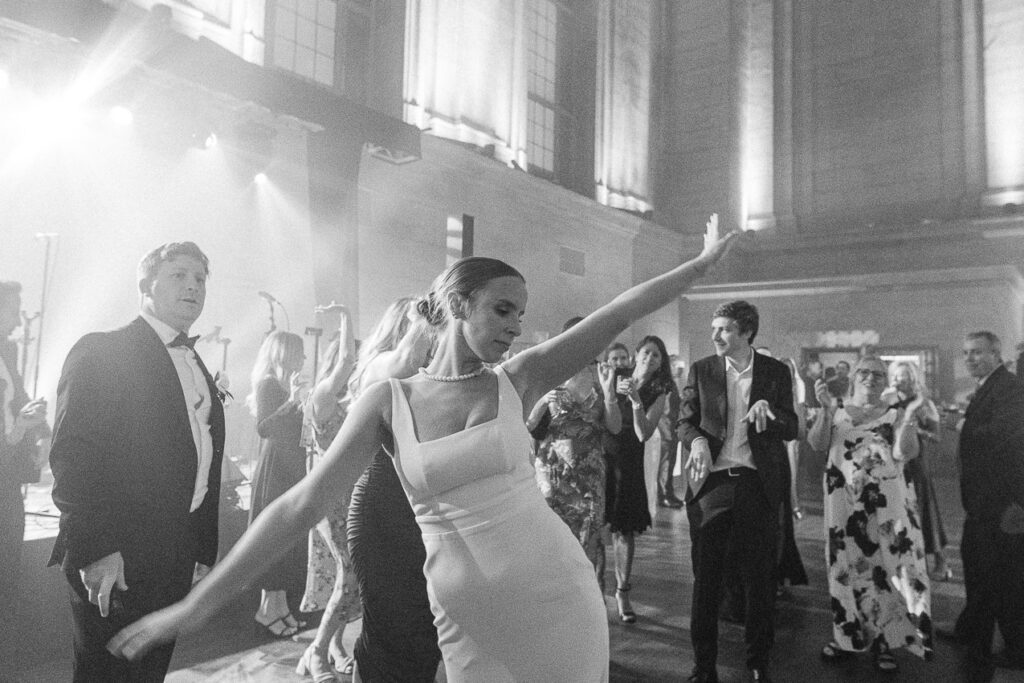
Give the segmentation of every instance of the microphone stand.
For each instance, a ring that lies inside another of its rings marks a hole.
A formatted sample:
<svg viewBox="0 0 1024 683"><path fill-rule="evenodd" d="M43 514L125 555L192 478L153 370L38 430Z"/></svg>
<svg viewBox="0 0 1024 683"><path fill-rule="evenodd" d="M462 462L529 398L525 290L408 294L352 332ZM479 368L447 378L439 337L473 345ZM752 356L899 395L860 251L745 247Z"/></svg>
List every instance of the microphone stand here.
<svg viewBox="0 0 1024 683"><path fill-rule="evenodd" d="M221 364L221 372L225 372L227 363L228 355L228 346L232 340L228 338L221 337L217 340L223 347L222 357Z"/></svg>
<svg viewBox="0 0 1024 683"><path fill-rule="evenodd" d="M32 335L31 328L33 322L39 318L39 313L30 316L22 310L23 327L23 335L21 340L22 344L22 354L20 366L20 374L24 381L28 367L29 348L31 342L35 339Z"/></svg>
<svg viewBox="0 0 1024 683"><path fill-rule="evenodd" d="M290 318L288 314L287 310L284 306L280 301L274 301L281 310L285 317L286 329L290 331Z"/></svg>
<svg viewBox="0 0 1024 683"><path fill-rule="evenodd" d="M270 326L268 330L265 334L265 336L268 336L276 330L274 304L273 300L267 299L269 310L269 322Z"/></svg>
<svg viewBox="0 0 1024 683"><path fill-rule="evenodd" d="M222 330L222 326L215 326L211 332L201 337L199 341L206 342L217 343L223 345L221 362L219 370L222 373L226 371L227 357L227 345L231 343L230 339L226 338L221 335Z"/></svg>
<svg viewBox="0 0 1024 683"><path fill-rule="evenodd" d="M266 292L261 291L256 294L268 302L269 309L270 329L264 334L267 336L276 330L274 305L279 306L284 315L286 322L286 329L290 331L290 319L287 311L281 302Z"/></svg>
<svg viewBox="0 0 1024 683"><path fill-rule="evenodd" d="M41 233L36 235L37 239L41 239L45 242L44 259L44 266L41 295L40 309L37 315L39 323L36 339L36 352L32 396L37 398L38 392L39 371L41 356L41 346L44 325L46 296L49 283L50 257L52 240L58 236L54 233Z"/></svg>
<svg viewBox="0 0 1024 683"><path fill-rule="evenodd" d="M319 349L320 338L323 333L323 328L319 327L305 327L305 335L314 337L314 345L313 356L314 356L312 372L313 382L313 388L315 389L318 375Z"/></svg>

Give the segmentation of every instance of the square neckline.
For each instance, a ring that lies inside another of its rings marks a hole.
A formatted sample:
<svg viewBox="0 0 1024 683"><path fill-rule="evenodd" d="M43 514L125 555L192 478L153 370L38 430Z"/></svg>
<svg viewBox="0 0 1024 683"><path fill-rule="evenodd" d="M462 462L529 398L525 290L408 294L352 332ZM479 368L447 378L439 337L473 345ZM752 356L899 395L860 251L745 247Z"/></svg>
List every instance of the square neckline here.
<svg viewBox="0 0 1024 683"><path fill-rule="evenodd" d="M399 380L394 379L397 390L401 395L411 429L411 437L418 446L422 446L442 441L458 435L464 434L482 427L493 425L500 419L503 405L502 396L501 377L505 373L499 364L492 369L494 375L496 379L497 397L496 411L494 416L482 422L436 438L424 441L419 438L416 419L411 410L411 404L402 384Z"/></svg>

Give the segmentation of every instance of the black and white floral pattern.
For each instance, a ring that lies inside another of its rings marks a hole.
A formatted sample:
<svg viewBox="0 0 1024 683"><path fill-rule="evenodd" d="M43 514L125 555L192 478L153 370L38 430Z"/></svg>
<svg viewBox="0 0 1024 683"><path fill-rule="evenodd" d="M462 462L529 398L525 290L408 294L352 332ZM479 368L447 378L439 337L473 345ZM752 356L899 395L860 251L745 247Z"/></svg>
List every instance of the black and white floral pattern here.
<svg viewBox="0 0 1024 683"><path fill-rule="evenodd" d="M898 411L890 410L874 420L856 426L844 410L840 408L835 416L828 461L824 476L826 551L835 643L845 650L854 651L905 648L923 657L931 648L930 593L923 542L913 487L907 485L902 462L894 459L893 451Z"/></svg>

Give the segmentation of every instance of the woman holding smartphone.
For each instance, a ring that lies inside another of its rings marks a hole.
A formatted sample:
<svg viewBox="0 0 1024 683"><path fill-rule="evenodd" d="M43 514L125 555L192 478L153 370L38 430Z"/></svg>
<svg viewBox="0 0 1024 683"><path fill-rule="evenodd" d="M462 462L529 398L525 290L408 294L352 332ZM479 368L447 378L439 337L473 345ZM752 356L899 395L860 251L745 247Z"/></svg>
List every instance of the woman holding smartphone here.
<svg viewBox="0 0 1024 683"><path fill-rule="evenodd" d="M617 607L621 621L629 625L637 620L629 596L631 575L635 551L635 536L652 525L648 504L644 474L644 443L652 436L666 407L668 393L673 385L670 360L664 342L657 336L650 335L643 338L636 348L633 374L617 378L616 389L623 425L616 438L616 445L609 454L606 481L606 516L612 535Z"/></svg>

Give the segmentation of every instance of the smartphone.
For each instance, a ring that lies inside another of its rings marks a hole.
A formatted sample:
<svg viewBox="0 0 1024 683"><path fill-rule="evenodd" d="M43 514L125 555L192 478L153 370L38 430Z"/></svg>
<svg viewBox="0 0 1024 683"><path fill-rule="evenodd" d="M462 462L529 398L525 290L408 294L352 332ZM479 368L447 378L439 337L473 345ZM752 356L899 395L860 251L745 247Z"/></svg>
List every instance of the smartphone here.
<svg viewBox="0 0 1024 683"><path fill-rule="evenodd" d="M614 372L615 378L615 382L614 384L616 393L622 395L626 395L629 391L622 391L621 384L623 379L629 379L632 375L632 370L628 368L616 368Z"/></svg>

